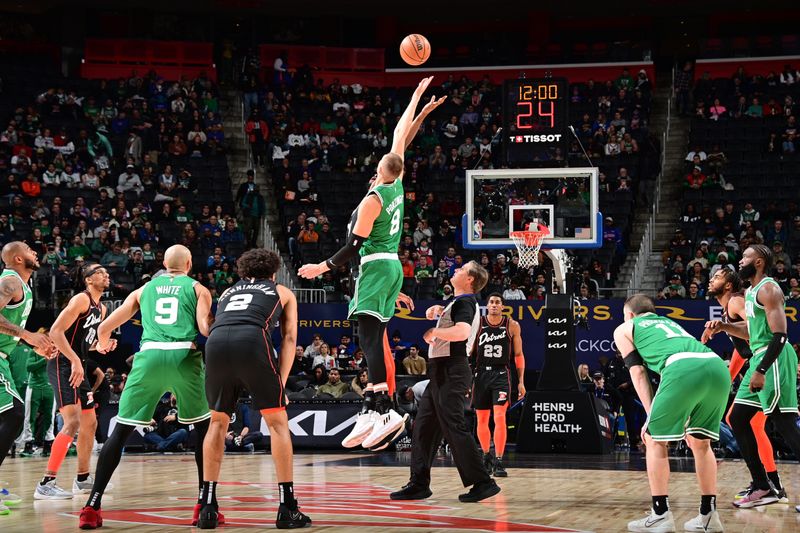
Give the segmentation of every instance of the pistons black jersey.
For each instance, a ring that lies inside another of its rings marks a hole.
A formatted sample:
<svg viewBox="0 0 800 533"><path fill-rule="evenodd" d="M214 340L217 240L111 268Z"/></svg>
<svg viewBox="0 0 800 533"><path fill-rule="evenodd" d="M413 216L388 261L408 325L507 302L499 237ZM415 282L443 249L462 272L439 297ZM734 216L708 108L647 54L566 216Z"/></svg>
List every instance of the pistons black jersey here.
<svg viewBox="0 0 800 533"><path fill-rule="evenodd" d="M84 360L88 357L89 350L95 342L97 338L97 329L102 319L102 307L99 301L97 302L93 301L91 296L86 290L85 292L89 298L90 304L86 312L78 317L71 327L66 331L66 336L70 343L72 350Z"/></svg>
<svg viewBox="0 0 800 533"><path fill-rule="evenodd" d="M218 302L215 321L212 327L212 332L218 328L227 326L248 325L258 326L270 332L277 326L282 310L282 306L276 284L270 280L254 280L242 279L224 292Z"/></svg>
<svg viewBox="0 0 800 533"><path fill-rule="evenodd" d="M511 338L509 330L509 318L504 316L499 324L493 325L488 322L487 317L482 317L480 321L480 328L478 334L476 348L476 364L477 368L489 366L508 366L511 352Z"/></svg>
<svg viewBox="0 0 800 533"><path fill-rule="evenodd" d="M752 350L751 350L748 342L744 339L727 334L735 349L739 352L739 355L748 360L752 355ZM734 324L743 320L740 318L735 318L728 315L727 305L723 310L721 319L723 323ZM745 294L741 293L736 293L731 296L732 297L738 296L743 297Z"/></svg>

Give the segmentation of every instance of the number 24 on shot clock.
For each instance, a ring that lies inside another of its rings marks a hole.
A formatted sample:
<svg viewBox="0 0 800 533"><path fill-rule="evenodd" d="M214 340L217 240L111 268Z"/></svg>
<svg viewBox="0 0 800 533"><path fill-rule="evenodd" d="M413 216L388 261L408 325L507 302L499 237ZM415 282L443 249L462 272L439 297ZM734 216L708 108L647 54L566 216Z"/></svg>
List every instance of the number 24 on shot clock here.
<svg viewBox="0 0 800 533"><path fill-rule="evenodd" d="M567 142L569 138L568 93L568 81L562 78L546 78L542 79L521 79L506 81L504 87L503 101L504 117L504 142L508 164L520 164L541 158L541 154L546 153L555 154L555 149L560 149L563 156L566 152Z"/></svg>

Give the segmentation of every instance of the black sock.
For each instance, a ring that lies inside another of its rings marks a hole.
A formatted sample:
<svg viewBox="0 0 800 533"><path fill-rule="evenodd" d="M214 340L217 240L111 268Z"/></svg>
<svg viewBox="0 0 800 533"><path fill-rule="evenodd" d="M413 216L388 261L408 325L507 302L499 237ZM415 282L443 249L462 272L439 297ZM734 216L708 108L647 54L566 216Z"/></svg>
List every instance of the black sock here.
<svg viewBox="0 0 800 533"><path fill-rule="evenodd" d="M659 516L665 514L669 510L668 497L667 495L663 495L659 496L652 496L652 505L654 513Z"/></svg>
<svg viewBox="0 0 800 533"><path fill-rule="evenodd" d="M200 503L203 505L210 505L217 506L216 492L217 482L215 481L204 481L202 485L201 493L200 498Z"/></svg>
<svg viewBox="0 0 800 533"><path fill-rule="evenodd" d="M715 510L716 510L716 495L702 495L701 497L700 514L706 515Z"/></svg>
<svg viewBox="0 0 800 533"><path fill-rule="evenodd" d="M93 487L86 504L96 510L100 510L102 497L106 487L114 471L119 464L125 443L136 427L118 423L114 430L105 443L98 458Z"/></svg>
<svg viewBox="0 0 800 533"><path fill-rule="evenodd" d="M45 475L40 482L40 485L45 485L51 481L56 479L56 477L55 476L51 476Z"/></svg>
<svg viewBox="0 0 800 533"><path fill-rule="evenodd" d="M294 509L297 507L297 503L294 497L293 488L293 482L284 482L278 483L280 504L288 506L290 509Z"/></svg>
<svg viewBox="0 0 800 533"><path fill-rule="evenodd" d="M365 391L364 396L364 400L362 408L362 413L365 413L371 410L375 411L375 395L374 391Z"/></svg>
<svg viewBox="0 0 800 533"><path fill-rule="evenodd" d="M386 414L392 407L392 401L389 396L387 391L375 392L375 410L380 414Z"/></svg>
<svg viewBox="0 0 800 533"><path fill-rule="evenodd" d="M77 479L79 482L83 482L87 480L89 476L89 475L88 471L87 473L79 473L76 475Z"/></svg>
<svg viewBox="0 0 800 533"><path fill-rule="evenodd" d="M774 472L767 472L767 476L772 483L776 490L779 491L783 489L780 479L779 475L777 471L772 471Z"/></svg>

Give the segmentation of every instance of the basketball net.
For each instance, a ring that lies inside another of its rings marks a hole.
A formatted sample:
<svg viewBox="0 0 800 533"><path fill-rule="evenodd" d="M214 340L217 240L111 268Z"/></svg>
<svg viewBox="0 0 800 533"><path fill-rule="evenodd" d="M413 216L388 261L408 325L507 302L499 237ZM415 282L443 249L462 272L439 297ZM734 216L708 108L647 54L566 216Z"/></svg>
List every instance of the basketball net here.
<svg viewBox="0 0 800 533"><path fill-rule="evenodd" d="M550 235L550 232L546 225L538 223L533 223L526 225L526 231L515 231L508 234L518 250L519 256L519 266L523 268L530 268L538 265L538 255L544 238Z"/></svg>

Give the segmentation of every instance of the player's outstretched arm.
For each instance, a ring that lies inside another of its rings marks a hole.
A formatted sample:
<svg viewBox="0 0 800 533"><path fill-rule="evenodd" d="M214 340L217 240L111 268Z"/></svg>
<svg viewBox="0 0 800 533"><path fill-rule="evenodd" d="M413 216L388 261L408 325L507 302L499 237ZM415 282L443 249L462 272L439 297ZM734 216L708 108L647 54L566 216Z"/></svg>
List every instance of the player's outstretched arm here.
<svg viewBox="0 0 800 533"><path fill-rule="evenodd" d="M391 152L403 158L407 140L411 131L414 118L414 114L421 98L425 91L432 81L433 76L422 79L415 90L407 107L399 119L394 131Z"/></svg>
<svg viewBox="0 0 800 533"><path fill-rule="evenodd" d="M413 119L410 130L407 136L404 148L403 147L404 152L410 145L417 134L422 124L429 114L437 108L446 100L447 95L437 99L435 96L431 96L430 100L423 108L417 116Z"/></svg>
<svg viewBox="0 0 800 533"><path fill-rule="evenodd" d="M212 301L210 291L205 287L199 283L195 283L194 287L197 298L196 316L196 320L200 334L207 337L209 336L211 327L214 321L214 317L211 311Z"/></svg>
<svg viewBox="0 0 800 533"><path fill-rule="evenodd" d="M524 383L525 361L523 350L523 345L521 337L521 325L515 320L510 320L509 329L512 339L512 352L514 355L514 359L518 377L518 392L520 398L525 396L526 392Z"/></svg>
<svg viewBox="0 0 800 533"><path fill-rule="evenodd" d="M283 309L280 326L282 338L281 349L279 359L280 376L283 384L285 385L294 362L298 327L298 311L296 299L292 291L285 287L278 285L278 291L280 296Z"/></svg>
<svg viewBox="0 0 800 533"><path fill-rule="evenodd" d="M117 339L112 338L102 351L97 348L97 344L96 340L90 347L90 351L96 351L102 354L106 354L115 350L117 346ZM101 304L101 321L105 319L108 314L108 310L105 304ZM105 376L104 372L102 376Z"/></svg>
<svg viewBox="0 0 800 533"><path fill-rule="evenodd" d="M625 364L629 369L632 381L635 389L648 415L650 414L652 399L652 391L646 370L637 351L633 342L633 324L627 321L616 328L614 334L614 339L618 350L622 353Z"/></svg>
<svg viewBox="0 0 800 533"><path fill-rule="evenodd" d="M143 288L142 286L128 295L124 302L107 317L98 327L98 336L97 347L98 351L103 351L107 350L111 337L112 332L118 328L133 317L140 307L140 299Z"/></svg>
<svg viewBox="0 0 800 533"><path fill-rule="evenodd" d="M303 265L298 272L299 276L306 279L313 279L332 269L346 264L358 255L358 251L370 234L375 221L380 214L381 202L375 194L369 194L359 207L356 221L345 245L330 258L320 263Z"/></svg>

